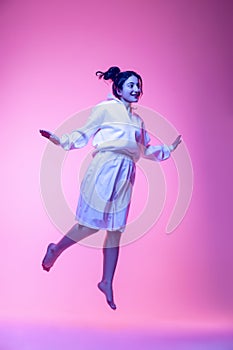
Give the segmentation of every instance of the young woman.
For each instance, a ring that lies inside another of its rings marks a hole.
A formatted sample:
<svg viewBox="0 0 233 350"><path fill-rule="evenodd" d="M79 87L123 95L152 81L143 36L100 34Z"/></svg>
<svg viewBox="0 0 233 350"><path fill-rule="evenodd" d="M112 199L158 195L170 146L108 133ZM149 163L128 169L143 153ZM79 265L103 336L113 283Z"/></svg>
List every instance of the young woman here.
<svg viewBox="0 0 233 350"><path fill-rule="evenodd" d="M114 301L112 283L118 259L120 238L126 226L135 176L135 164L141 156L156 161L162 161L168 158L181 141L181 135L169 146L163 145L155 146L149 145L150 139L144 127L143 120L133 112L132 103L137 103L142 93L142 78L135 71L122 71L117 67L111 67L105 72L97 71L96 75L100 78L112 81L112 95L105 101L98 104L93 110L85 125L69 134L65 134L61 138L45 130L40 130L41 135L47 138L52 142L68 150L84 147L92 136L94 145L93 159L87 170L81 185L80 194L76 215L77 222L57 244L50 243L42 263L43 269L49 271L58 257L63 251L77 242L100 230L106 230L107 232L103 249L103 276L97 287L104 293L108 304L114 311L116 307Z"/></svg>

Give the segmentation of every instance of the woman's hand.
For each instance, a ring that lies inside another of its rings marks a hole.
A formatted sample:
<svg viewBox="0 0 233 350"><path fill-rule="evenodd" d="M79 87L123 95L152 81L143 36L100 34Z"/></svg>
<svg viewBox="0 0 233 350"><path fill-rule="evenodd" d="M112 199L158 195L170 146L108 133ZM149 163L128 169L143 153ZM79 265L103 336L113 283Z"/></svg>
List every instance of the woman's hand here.
<svg viewBox="0 0 233 350"><path fill-rule="evenodd" d="M181 135L179 135L172 144L173 145L169 146L171 152L174 151L181 142L182 140L181 139Z"/></svg>
<svg viewBox="0 0 233 350"><path fill-rule="evenodd" d="M58 137L54 134L53 134L50 132L43 130L39 130L42 136L49 139L50 141L56 145L60 145L60 141L59 137Z"/></svg>

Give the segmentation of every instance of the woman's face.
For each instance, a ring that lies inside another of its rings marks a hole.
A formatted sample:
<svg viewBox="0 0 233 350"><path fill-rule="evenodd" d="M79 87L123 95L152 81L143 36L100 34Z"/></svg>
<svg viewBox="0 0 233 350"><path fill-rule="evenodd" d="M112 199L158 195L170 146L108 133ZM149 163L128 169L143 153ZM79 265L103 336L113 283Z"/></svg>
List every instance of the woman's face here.
<svg viewBox="0 0 233 350"><path fill-rule="evenodd" d="M119 95L121 100L127 102L127 103L138 102L141 92L139 81L137 77L133 75L132 75L125 81L122 87L122 90L118 90L118 95Z"/></svg>

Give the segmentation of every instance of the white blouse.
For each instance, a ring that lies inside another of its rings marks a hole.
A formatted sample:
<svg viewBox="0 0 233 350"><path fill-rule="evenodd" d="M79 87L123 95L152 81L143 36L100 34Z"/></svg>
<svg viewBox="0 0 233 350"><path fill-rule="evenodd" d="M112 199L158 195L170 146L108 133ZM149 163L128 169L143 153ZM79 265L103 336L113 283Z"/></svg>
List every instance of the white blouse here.
<svg viewBox="0 0 233 350"><path fill-rule="evenodd" d="M171 150L172 149L165 145L160 145L154 146L149 144L150 138L146 130L145 131L143 120L136 114L132 112L128 112L123 102L111 95L106 101L100 103L94 107L85 125L69 134L64 134L60 139L60 144L65 150L69 150L83 147L87 144L91 137L93 137L94 154L100 151L110 151L122 153L128 155L136 162L141 156L156 161L161 161L169 158Z"/></svg>

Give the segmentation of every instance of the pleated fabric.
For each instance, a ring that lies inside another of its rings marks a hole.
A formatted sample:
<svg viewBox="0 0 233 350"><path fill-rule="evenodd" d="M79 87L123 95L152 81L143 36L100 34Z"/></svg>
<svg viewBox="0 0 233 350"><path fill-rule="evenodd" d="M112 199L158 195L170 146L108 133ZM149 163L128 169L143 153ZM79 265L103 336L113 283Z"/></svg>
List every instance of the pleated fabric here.
<svg viewBox="0 0 233 350"><path fill-rule="evenodd" d="M122 232L124 231L127 221L135 175L135 163L128 155L110 151L100 151L95 155L86 172L81 184L79 200L76 212L76 218L80 224L93 228L114 231L118 230Z"/></svg>

